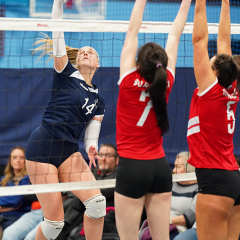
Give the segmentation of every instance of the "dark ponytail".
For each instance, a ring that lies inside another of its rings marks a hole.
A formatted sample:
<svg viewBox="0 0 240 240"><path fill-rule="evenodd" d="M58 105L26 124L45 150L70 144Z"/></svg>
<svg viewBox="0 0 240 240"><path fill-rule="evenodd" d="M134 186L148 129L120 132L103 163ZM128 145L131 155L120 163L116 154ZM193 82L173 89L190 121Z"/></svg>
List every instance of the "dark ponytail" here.
<svg viewBox="0 0 240 240"><path fill-rule="evenodd" d="M240 82L240 55L233 55L232 57L237 67L237 82L238 88L239 90Z"/></svg>
<svg viewBox="0 0 240 240"><path fill-rule="evenodd" d="M138 69L142 77L151 84L147 91L149 92L152 102L156 116L158 125L161 130L162 135L168 131L169 127L167 109L166 96L167 78L167 74L166 70L168 59L165 50L159 45L155 43L147 43L140 48L138 55L137 66L138 64Z"/></svg>
<svg viewBox="0 0 240 240"><path fill-rule="evenodd" d="M166 96L167 76L166 70L162 67L157 67L156 72L154 80L148 90L150 94L157 120L159 126L162 132L162 135L169 130L169 126L167 110Z"/></svg>

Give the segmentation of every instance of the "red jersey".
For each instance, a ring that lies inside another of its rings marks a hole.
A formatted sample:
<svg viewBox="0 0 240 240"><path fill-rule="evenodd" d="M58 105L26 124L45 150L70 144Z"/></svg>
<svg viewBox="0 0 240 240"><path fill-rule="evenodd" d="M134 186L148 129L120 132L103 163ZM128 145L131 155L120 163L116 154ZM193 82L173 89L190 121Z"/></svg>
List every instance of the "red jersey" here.
<svg viewBox="0 0 240 240"><path fill-rule="evenodd" d="M239 94L237 88L237 81L233 82L231 86L227 89L221 86L216 79L216 81L202 93L198 94L199 90L198 88L194 90L190 108L190 115L188 125L187 138L191 156L188 162L197 168L219 169L232 170L238 170L239 168L236 162L233 152L233 136L235 128L235 114L237 106L237 102L239 101Z"/></svg>
<svg viewBox="0 0 240 240"><path fill-rule="evenodd" d="M156 117L150 96L146 90L150 85L139 73L136 68L134 68L125 73L118 82L119 88L119 92L117 108L116 140L118 153L121 157L141 160L156 159L166 156L165 155L162 145L163 139L161 135L161 131L158 126ZM167 69L167 81L166 98L167 102L174 82L174 75L172 69Z"/></svg>

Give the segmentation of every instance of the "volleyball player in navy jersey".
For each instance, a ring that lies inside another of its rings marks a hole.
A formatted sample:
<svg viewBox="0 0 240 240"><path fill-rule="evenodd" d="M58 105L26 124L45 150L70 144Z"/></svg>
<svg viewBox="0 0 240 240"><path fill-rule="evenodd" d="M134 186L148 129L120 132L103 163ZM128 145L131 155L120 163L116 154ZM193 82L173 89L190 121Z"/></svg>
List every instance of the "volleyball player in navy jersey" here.
<svg viewBox="0 0 240 240"><path fill-rule="evenodd" d="M219 28L219 32L217 40L217 55L212 58L209 63L208 46L208 33L206 11L206 0L196 0L193 34L192 40L194 51L194 68L195 76L198 87L194 92L191 102L187 136L191 156L188 162L192 165L196 167L196 172L199 190L196 207L196 219L198 240L210 240L214 239L223 240L238 239L239 235L240 217L240 183L239 168L236 162L233 152L233 136L235 128L235 114L239 97L238 87L240 74L231 53L231 42L230 7L229 0L222 0Z"/></svg>
<svg viewBox="0 0 240 240"><path fill-rule="evenodd" d="M138 32L142 21L146 0L136 0L131 16L127 33L121 55L120 67L119 94L117 106L117 128L116 137L118 152L120 159L120 164L118 168L115 196L116 222L119 235L121 240L135 240L139 239L138 233L141 216L144 204L146 208L150 232L153 239L165 240L169 239L169 229L171 200L172 180L172 174L162 146L162 136L168 129L167 103L170 92L174 82L175 70L179 40L186 22L191 0L183 0L168 37L165 50L159 45L155 43L148 43L142 46L139 51L137 61L135 61L138 44Z"/></svg>
<svg viewBox="0 0 240 240"><path fill-rule="evenodd" d="M99 66L99 61L97 52L91 47L82 47L73 58L76 63L76 68L74 68L68 59L72 60L72 57L67 58L74 49L68 48L68 55L67 55L63 32L53 32L54 75L51 97L44 115L41 126L34 130L30 137L27 147L26 154L26 160L27 170L32 183L39 184L65 182L92 181L96 181L90 169L92 164L96 167L95 158L99 159L97 150L100 128L104 113L105 102L98 89L91 81L96 70ZM86 208L84 216L84 228L86 239L91 240L100 240L102 235L103 225L103 218L106 213L106 201L98 188L90 190L72 191L84 204ZM46 239L56 239L64 225L64 215L61 192L51 193L36 194L39 200L44 214L44 219L37 232L35 240ZM80 135L85 126L85 149L88 154L90 165L87 165L80 152L78 152ZM54 0L52 12L52 18L57 19L62 19L63 15L63 0Z"/></svg>

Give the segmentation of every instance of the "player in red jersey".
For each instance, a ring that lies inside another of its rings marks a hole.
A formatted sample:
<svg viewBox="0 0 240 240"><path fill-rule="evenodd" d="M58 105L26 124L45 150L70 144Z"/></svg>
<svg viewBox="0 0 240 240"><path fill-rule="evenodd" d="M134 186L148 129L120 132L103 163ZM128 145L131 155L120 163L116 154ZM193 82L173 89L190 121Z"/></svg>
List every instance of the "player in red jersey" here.
<svg viewBox="0 0 240 240"><path fill-rule="evenodd" d="M239 96L237 86L239 82L239 75L235 62L232 57L230 31L231 27L230 22L230 11L229 0L222 0L222 5L220 18L219 31L217 42L217 55L212 58L209 63L208 46L208 33L206 11L206 0L196 0L193 34L192 38L194 50L194 71L198 88L194 91L190 108L190 113L187 136L191 157L188 162L196 168L196 172L199 188L199 192L197 200L196 213L197 230L198 240L211 240L215 239L222 240L238 239L239 235L240 215L240 178L237 164L233 152L233 137L235 126L235 113Z"/></svg>
<svg viewBox="0 0 240 240"><path fill-rule="evenodd" d="M120 156L120 163L118 169L115 196L116 219L117 227L121 240L138 240L139 225L143 207L145 205L147 213L150 232L153 239L165 240L169 239L169 228L172 182L172 174L162 146L162 136L168 129L167 102L174 81L175 69L177 58L178 43L185 24L186 22L191 0L183 0L177 16L169 34L165 50L159 45L155 43L148 43L142 46L139 51L137 61L135 61L138 44L138 33L142 20L146 0L136 0L132 13L127 33L121 55L120 68L120 79L118 83L120 88L117 109L117 127L116 137L118 152Z"/></svg>

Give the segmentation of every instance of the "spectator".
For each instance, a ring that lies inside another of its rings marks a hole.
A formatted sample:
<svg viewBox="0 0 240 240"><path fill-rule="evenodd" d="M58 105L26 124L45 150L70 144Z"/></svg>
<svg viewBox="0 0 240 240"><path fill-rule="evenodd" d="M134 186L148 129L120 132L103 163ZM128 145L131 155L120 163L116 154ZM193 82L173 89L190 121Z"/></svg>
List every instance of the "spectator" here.
<svg viewBox="0 0 240 240"><path fill-rule="evenodd" d="M31 207L31 211L26 213L23 215L16 221L11 225L6 228L3 233L3 237L2 240L34 240L37 230L38 227L42 221L43 217L43 213L39 202L35 194L33 195L26 195L25 198L30 202L32 202Z"/></svg>
<svg viewBox="0 0 240 240"><path fill-rule="evenodd" d="M97 180L116 179L117 168L119 160L116 147L114 145L107 143L102 143L99 148L99 156L102 160L98 160L98 168L93 168L92 171L95 178ZM78 198L73 195L69 196L69 202L64 203L65 221L65 225L62 231L56 240L66 240L72 230L80 225L83 221L83 214L85 210L85 206L83 204ZM105 189L101 189L102 195L106 197L106 206L109 207L114 206L114 188L109 188Z"/></svg>
<svg viewBox="0 0 240 240"><path fill-rule="evenodd" d="M181 232L185 231L189 228L191 228L195 221L195 211L197 192L198 186L196 180L189 181L175 182L173 184L172 191L170 221L170 240L171 240ZM173 173L176 174L195 172L195 168L188 163L187 162L190 156L189 152L185 151L177 154L176 159L174 165ZM145 221L142 226L140 233L140 239L145 239L145 236L148 235L150 236L149 230Z"/></svg>
<svg viewBox="0 0 240 240"><path fill-rule="evenodd" d="M198 240L197 235L196 226L196 222L195 222L192 228L187 230L188 231L185 231L175 237L174 240ZM235 158L239 167L240 167L240 158L236 155L234 155Z"/></svg>
<svg viewBox="0 0 240 240"><path fill-rule="evenodd" d="M171 208L171 212L170 225L175 225L177 229L176 233L175 231L170 232L170 240L181 232L186 231L187 229L192 227L195 221L195 214L196 200L198 187L196 179L191 181L175 182L173 184L172 193ZM195 168L187 162L190 156L189 152L180 152L176 157L173 172L175 174L195 172Z"/></svg>
<svg viewBox="0 0 240 240"><path fill-rule="evenodd" d="M19 146L12 149L9 158L8 162L4 171L4 175L0 179L0 183L1 187L11 186L24 185L29 184L29 179L26 168L25 163L25 149ZM1 226L3 230L17 220L22 215L30 210L30 204L24 200L24 195L18 195L14 196L0 196L0 208L1 222Z"/></svg>
<svg viewBox="0 0 240 240"><path fill-rule="evenodd" d="M100 145L99 154L100 160L98 160L98 168L93 169L93 174L97 181L98 180L115 179L116 177L117 171L117 167L119 162L119 158L117 152L117 148L113 145L108 143L104 143ZM106 201L107 201L106 205L107 207L112 206L114 206L114 188L108 188L106 189L101 189L102 194L106 197Z"/></svg>
<svg viewBox="0 0 240 240"><path fill-rule="evenodd" d="M174 239L175 240L198 240L197 235L196 226L196 222L195 222L191 229L189 229L177 235Z"/></svg>

